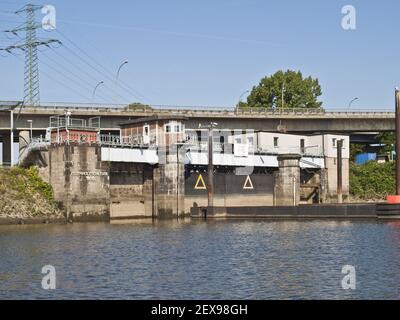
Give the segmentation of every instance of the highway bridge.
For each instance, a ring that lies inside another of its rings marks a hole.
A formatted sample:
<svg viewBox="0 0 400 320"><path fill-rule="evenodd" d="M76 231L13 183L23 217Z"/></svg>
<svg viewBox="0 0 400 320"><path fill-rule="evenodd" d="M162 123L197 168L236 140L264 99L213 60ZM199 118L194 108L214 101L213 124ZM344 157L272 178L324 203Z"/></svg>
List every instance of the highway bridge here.
<svg viewBox="0 0 400 320"><path fill-rule="evenodd" d="M138 106L128 107L124 105L89 104L71 103L43 103L39 106L33 107L25 106L19 101L2 101L0 105L0 140L3 144L3 162L9 162L12 156L8 151L12 138L16 143L19 131L32 130L34 136L44 135L49 125L49 116L60 115L70 112L72 116L85 119L100 116L102 132L115 134L119 133L120 123L137 118L156 115L181 115L187 118L185 125L187 129L197 129L208 126L211 121L218 123L217 129L228 130L248 129L258 131L282 132L307 134L316 133L336 133L353 135L360 133L391 131L395 131L395 115L394 110L384 110L379 108L366 110L344 110L308 109L303 108L293 109L276 109L238 110L232 107L206 107L198 106L192 107L178 106Z"/></svg>

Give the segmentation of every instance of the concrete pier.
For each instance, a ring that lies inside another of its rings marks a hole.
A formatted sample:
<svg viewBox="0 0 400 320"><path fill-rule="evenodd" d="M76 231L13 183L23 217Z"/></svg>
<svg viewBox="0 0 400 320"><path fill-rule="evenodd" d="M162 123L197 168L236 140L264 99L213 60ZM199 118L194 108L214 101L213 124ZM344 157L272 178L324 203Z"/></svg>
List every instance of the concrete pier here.
<svg viewBox="0 0 400 320"><path fill-rule="evenodd" d="M109 168L107 163L101 161L99 147L94 146L82 145L63 144L51 146L49 150L49 176L50 182L53 188L55 200L59 202L64 208L66 213L67 218L71 221L80 221L101 220L108 221L110 208L109 185Z"/></svg>
<svg viewBox="0 0 400 320"><path fill-rule="evenodd" d="M301 159L301 155L297 154L286 154L278 156L279 170L275 178L275 206L295 206L299 205L300 201L300 173L299 160Z"/></svg>

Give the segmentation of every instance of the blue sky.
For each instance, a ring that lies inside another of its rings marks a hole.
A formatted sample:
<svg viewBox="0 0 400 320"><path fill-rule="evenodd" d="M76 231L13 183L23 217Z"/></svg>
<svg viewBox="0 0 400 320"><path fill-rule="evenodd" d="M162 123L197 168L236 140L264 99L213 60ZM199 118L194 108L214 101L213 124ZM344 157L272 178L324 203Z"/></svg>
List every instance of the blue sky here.
<svg viewBox="0 0 400 320"><path fill-rule="evenodd" d="M139 102L168 105L232 106L236 104L241 94L258 83L261 78L282 69L295 69L319 79L323 90L321 100L326 108L345 108L351 99L358 97L352 108L383 109L393 107L394 89L400 82L400 45L398 41L400 2L395 0L370 1L306 0L161 0L69 1L49 0L46 4L54 5L57 11L57 32L37 31L40 37L59 38L66 47L39 52L40 61L41 101L59 101L92 102L92 90L98 81L105 80L105 86L99 86L94 102ZM21 99L23 94L23 56L0 57L0 100ZM23 21L22 17L15 16L9 13L24 5L25 1L0 0L0 30L7 29ZM342 7L349 4L357 9L357 30L347 31L341 28ZM113 81L118 65L126 59L130 62L122 69L118 85ZM0 47L12 43L5 35L0 34ZM38 22L44 16L38 11ZM85 63L89 58L92 67Z"/></svg>

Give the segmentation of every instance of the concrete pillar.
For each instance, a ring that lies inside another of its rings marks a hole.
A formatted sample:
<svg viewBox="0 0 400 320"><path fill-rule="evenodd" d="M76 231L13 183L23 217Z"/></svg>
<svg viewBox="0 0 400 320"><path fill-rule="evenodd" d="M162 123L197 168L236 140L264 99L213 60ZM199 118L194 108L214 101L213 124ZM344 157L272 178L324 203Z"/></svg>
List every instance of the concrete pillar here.
<svg viewBox="0 0 400 320"><path fill-rule="evenodd" d="M21 159L22 154L25 152L27 146L30 142L30 132L28 131L20 131L19 134L19 158Z"/></svg>
<svg viewBox="0 0 400 320"><path fill-rule="evenodd" d="M74 221L109 221L110 197L109 190L110 186L109 175L109 167L107 163L101 161L100 152L100 148L96 146L78 145L56 145L49 148L49 156L50 181L53 188L55 200L61 204L64 209L67 219Z"/></svg>
<svg viewBox="0 0 400 320"><path fill-rule="evenodd" d="M2 134L3 140L2 138L3 142L3 164L6 165L11 165L12 159L12 150L11 152L12 145L11 136L11 132L5 132Z"/></svg>
<svg viewBox="0 0 400 320"><path fill-rule="evenodd" d="M300 171L299 160L301 159L301 155L297 154L285 154L278 156L279 170L275 178L275 205L280 206L295 206L299 205L300 201Z"/></svg>
<svg viewBox="0 0 400 320"><path fill-rule="evenodd" d="M183 160L183 156L180 149L178 156L176 146L172 146L166 150L159 152L160 165L154 169L154 177L156 189L155 191L156 197L156 216L160 219L169 219L182 217L185 213L185 181L184 174L185 170Z"/></svg>

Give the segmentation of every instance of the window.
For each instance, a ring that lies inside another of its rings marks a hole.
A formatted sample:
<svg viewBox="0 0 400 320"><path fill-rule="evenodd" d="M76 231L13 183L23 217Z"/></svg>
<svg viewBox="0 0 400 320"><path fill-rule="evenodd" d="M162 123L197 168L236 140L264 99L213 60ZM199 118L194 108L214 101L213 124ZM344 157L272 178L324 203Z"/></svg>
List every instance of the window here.
<svg viewBox="0 0 400 320"><path fill-rule="evenodd" d="M148 136L149 134L149 127L150 126L146 125L142 128L145 129L143 131L145 136Z"/></svg>
<svg viewBox="0 0 400 320"><path fill-rule="evenodd" d="M336 143L337 139L335 138L333 138L332 141L332 146L335 147L336 147Z"/></svg>
<svg viewBox="0 0 400 320"><path fill-rule="evenodd" d="M180 132L180 125L175 125L175 132L178 133Z"/></svg>
<svg viewBox="0 0 400 320"><path fill-rule="evenodd" d="M170 125L166 125L165 129L166 133L170 133L171 131L171 126Z"/></svg>
<svg viewBox="0 0 400 320"><path fill-rule="evenodd" d="M279 145L279 138L278 137L274 137L274 147L278 147Z"/></svg>

